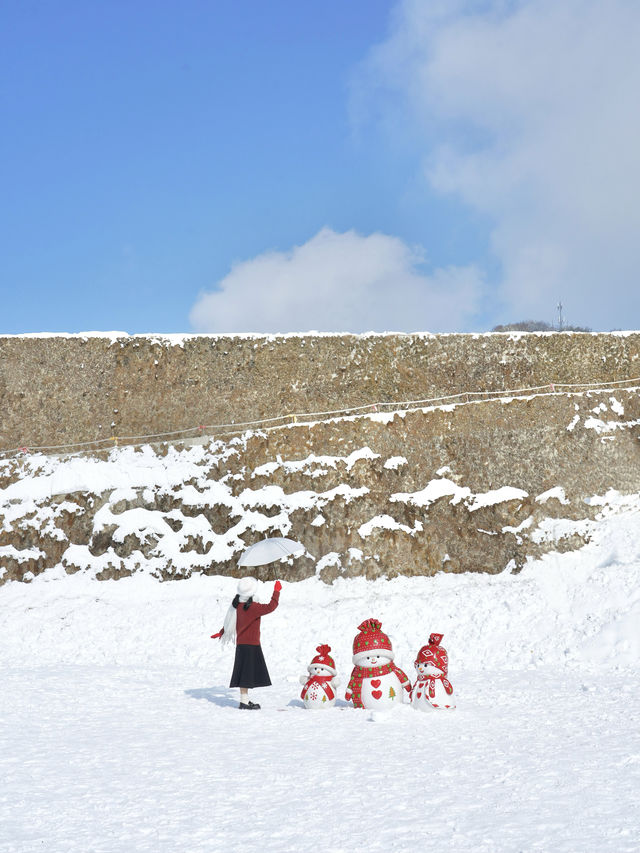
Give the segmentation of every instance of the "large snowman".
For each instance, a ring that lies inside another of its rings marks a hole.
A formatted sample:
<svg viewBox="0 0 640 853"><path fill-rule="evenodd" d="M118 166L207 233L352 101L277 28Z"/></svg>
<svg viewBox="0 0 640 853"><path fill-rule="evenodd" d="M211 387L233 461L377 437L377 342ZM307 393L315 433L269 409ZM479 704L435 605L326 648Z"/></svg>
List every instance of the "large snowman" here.
<svg viewBox="0 0 640 853"><path fill-rule="evenodd" d="M416 710L429 711L433 709L452 709L456 707L452 697L453 688L447 677L448 671L448 656L446 651L440 644L444 635L432 633L427 644L419 650L415 664L417 679L411 691L411 704Z"/></svg>
<svg viewBox="0 0 640 853"><path fill-rule="evenodd" d="M321 709L335 706L336 696L335 690L340 681L336 676L336 670L334 661L330 654L331 649L329 645L323 644L317 647L318 654L314 657L307 668L309 676L300 676L300 682L303 686L301 697L307 709Z"/></svg>
<svg viewBox="0 0 640 853"><path fill-rule="evenodd" d="M367 619L358 628L359 632L353 640L353 660L354 666L345 696L347 701L352 700L355 707L373 710L387 710L403 703L403 690L410 691L410 682L406 674L393 663L394 655L390 639L381 629L381 623L374 619Z"/></svg>

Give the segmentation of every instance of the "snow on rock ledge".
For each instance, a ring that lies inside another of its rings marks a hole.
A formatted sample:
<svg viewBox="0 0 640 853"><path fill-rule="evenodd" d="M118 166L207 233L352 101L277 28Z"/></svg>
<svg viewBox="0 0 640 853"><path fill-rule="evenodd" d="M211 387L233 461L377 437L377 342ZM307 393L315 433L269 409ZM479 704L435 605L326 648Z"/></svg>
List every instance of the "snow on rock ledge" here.
<svg viewBox="0 0 640 853"><path fill-rule="evenodd" d="M266 536L289 536L305 543L306 555L255 571L259 577L298 580L316 575L329 582L341 576L426 575L448 572L520 570L527 560L553 549L574 550L589 541L593 519L606 513L633 511L640 488L640 468L628 462L638 451L640 405L637 392L629 389L614 396L590 393L478 403L402 412L399 416L334 419L189 446L125 447L94 455L59 457L31 454L0 462L0 582L28 578L55 567L69 573L86 572L104 580L143 572L162 579L185 578L194 573L238 575L237 560L246 546ZM606 410L607 423L620 422L605 437L588 420Z"/></svg>

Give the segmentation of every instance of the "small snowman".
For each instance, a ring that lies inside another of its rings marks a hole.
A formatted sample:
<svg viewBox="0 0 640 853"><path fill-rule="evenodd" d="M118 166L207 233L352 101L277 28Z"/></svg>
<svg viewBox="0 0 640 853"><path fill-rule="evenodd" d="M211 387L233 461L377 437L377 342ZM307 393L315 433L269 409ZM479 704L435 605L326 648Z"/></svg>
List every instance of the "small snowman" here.
<svg viewBox="0 0 640 853"><path fill-rule="evenodd" d="M334 707L336 699L335 691L340 681L336 676L336 670L334 660L330 655L331 647L325 644L321 644L315 649L318 653L312 660L307 668L308 676L300 676L300 682L303 686L301 697L307 709L320 709Z"/></svg>
<svg viewBox="0 0 640 853"><path fill-rule="evenodd" d="M456 707L452 698L453 688L447 677L448 669L448 656L446 651L440 644L443 638L443 634L431 633L428 644L422 647L418 653L415 663L417 679L411 691L411 704L416 710L428 711L434 709L452 709Z"/></svg>
<svg viewBox="0 0 640 853"><path fill-rule="evenodd" d="M359 632L353 640L353 659L354 666L345 696L347 701L352 700L355 707L373 710L386 710L403 704L403 689L409 692L411 688L410 682L406 674L393 663L394 655L390 639L381 629L381 623L374 619L367 619L358 628Z"/></svg>

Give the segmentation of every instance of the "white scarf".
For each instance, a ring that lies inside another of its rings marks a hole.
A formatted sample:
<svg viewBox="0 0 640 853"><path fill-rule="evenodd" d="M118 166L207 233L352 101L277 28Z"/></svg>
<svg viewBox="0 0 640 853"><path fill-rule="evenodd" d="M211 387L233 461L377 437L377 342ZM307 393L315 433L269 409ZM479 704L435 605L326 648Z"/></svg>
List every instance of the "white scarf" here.
<svg viewBox="0 0 640 853"><path fill-rule="evenodd" d="M234 643L235 645L236 638L237 610L232 603L229 607L224 620L223 633L220 640L223 645ZM238 608L243 603L249 600L250 596L239 596L239 601Z"/></svg>

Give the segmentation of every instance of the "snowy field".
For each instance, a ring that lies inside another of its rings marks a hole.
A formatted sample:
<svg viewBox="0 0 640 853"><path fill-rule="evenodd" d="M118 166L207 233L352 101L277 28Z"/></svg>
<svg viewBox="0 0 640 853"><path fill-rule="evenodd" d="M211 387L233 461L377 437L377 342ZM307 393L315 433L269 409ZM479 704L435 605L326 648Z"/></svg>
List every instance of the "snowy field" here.
<svg viewBox="0 0 640 853"><path fill-rule="evenodd" d="M283 586L280 607L262 621L263 647L274 685L251 694L263 706L260 712L238 712L236 692L227 688L234 653L208 637L219 628L236 583L231 579L199 577L162 584L143 574L115 582L98 582L88 574L51 570L28 584L9 583L0 589L0 675L0 850L95 853L257 851L416 851L571 851L576 853L640 851L640 498L605 506L588 545L579 552L549 555L515 575L453 575L385 581L341 580L328 587L316 579ZM404 705L385 715L356 710L341 700L334 709L312 712L301 707L299 681L320 642L330 643L344 689L351 670L351 642L362 619L376 616L393 639L397 663L413 678L413 659L432 631L443 632L457 710L421 714ZM260 598L268 600L272 585L264 584Z"/></svg>

